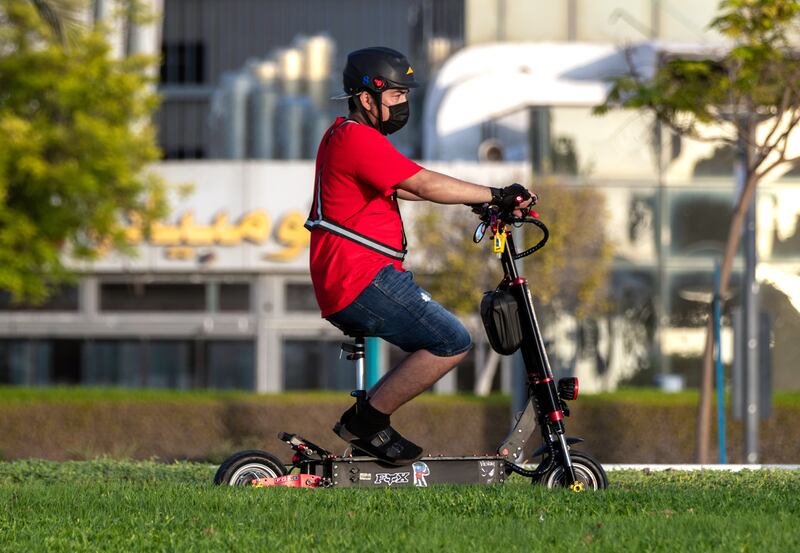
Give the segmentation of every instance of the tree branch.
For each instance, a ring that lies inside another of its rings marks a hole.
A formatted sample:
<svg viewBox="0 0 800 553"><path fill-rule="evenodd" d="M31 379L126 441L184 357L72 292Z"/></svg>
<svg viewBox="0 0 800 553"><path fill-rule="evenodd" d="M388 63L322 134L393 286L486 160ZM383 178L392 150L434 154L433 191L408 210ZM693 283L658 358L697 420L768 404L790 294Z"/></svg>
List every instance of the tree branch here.
<svg viewBox="0 0 800 553"><path fill-rule="evenodd" d="M750 172L756 172L761 165L772 153L777 151L779 156L776 162L772 163L769 168L762 173L762 176L774 168L777 164L787 161L785 156L788 145L788 139L791 133L800 123L800 109L794 107L793 113L786 128L772 144L769 144L765 141L761 147L760 152L750 167Z"/></svg>
<svg viewBox="0 0 800 553"><path fill-rule="evenodd" d="M788 105L792 92L790 87L785 87L778 112L774 115L775 122L768 134L763 140L762 144L768 144L770 140L779 127L785 113L788 108ZM759 152L759 156L763 155L765 158L768 153Z"/></svg>

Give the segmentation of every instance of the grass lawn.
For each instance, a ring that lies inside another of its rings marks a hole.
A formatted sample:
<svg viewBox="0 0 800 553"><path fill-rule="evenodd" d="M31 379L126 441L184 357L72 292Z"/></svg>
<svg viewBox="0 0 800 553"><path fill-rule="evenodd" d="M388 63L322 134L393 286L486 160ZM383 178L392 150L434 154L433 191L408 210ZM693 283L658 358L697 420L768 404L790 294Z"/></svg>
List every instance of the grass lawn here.
<svg viewBox="0 0 800 553"><path fill-rule="evenodd" d="M210 484L216 466L184 463L170 465L100 460L88 462L19 461L0 465L0 551L64 551L87 550L122 551L379 551L392 552L439 551L676 551L796 551L800 542L800 472L748 471L737 473L685 472L653 473L611 472L609 491L580 494L531 486L521 479L502 486L369 490L323 489L317 490L220 488Z"/></svg>

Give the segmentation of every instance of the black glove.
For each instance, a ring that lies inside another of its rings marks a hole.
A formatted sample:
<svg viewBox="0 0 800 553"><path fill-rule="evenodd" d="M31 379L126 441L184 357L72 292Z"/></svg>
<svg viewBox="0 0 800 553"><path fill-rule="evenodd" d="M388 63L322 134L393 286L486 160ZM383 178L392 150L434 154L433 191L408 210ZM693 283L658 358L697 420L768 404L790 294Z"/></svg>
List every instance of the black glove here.
<svg viewBox="0 0 800 553"><path fill-rule="evenodd" d="M532 198L531 193L524 187L517 183L515 183L502 189L491 187L492 197L491 204L499 207L502 211L509 212L516 208L519 204Z"/></svg>

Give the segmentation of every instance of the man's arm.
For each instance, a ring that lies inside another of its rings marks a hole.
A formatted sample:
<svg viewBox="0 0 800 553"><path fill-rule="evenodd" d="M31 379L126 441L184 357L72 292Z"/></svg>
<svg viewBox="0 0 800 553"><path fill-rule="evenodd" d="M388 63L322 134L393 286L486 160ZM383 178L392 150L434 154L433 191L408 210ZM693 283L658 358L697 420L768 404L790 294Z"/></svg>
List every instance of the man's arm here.
<svg viewBox="0 0 800 553"><path fill-rule="evenodd" d="M422 169L397 185L398 197L405 199L422 199L443 204L477 204L491 201L492 193L489 187L479 185L458 179L426 169ZM414 196L413 198L406 198L402 192L407 192Z"/></svg>
<svg viewBox="0 0 800 553"><path fill-rule="evenodd" d="M403 189L398 188L396 191L398 198L405 200L416 201L421 201L425 200L425 199L413 193Z"/></svg>

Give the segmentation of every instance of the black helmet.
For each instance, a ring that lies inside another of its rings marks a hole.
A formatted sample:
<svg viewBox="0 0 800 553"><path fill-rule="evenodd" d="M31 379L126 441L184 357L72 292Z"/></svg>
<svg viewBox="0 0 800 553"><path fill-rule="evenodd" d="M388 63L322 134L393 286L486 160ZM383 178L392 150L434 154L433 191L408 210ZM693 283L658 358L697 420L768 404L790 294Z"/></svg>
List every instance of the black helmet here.
<svg viewBox="0 0 800 553"><path fill-rule="evenodd" d="M345 94L338 98L349 97L365 89L373 94L379 94L390 88L415 88L419 86L415 79L412 67L405 56L399 52L385 47L370 47L351 52L348 56L347 62L343 74L343 86Z"/></svg>

